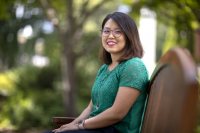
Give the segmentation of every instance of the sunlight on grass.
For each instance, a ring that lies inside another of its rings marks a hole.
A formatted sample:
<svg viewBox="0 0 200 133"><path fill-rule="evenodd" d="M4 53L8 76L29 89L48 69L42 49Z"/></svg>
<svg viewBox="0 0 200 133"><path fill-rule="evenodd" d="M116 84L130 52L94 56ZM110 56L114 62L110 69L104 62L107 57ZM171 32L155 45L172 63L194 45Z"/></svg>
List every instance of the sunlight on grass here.
<svg viewBox="0 0 200 133"><path fill-rule="evenodd" d="M17 77L15 73L14 75L14 72L10 71L12 72L2 73L0 75L0 94L4 96L6 96L12 93L16 87L15 86L15 82L17 81Z"/></svg>
<svg viewBox="0 0 200 133"><path fill-rule="evenodd" d="M9 130L8 129L12 130L16 129L16 127L12 125L10 120L8 118L4 118L6 119L1 120L0 125L0 131L5 129Z"/></svg>

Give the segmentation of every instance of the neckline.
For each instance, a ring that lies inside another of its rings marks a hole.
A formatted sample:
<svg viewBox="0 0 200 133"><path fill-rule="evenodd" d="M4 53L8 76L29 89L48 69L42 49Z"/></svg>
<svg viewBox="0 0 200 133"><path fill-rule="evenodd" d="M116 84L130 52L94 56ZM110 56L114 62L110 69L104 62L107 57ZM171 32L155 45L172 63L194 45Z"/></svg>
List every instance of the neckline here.
<svg viewBox="0 0 200 133"><path fill-rule="evenodd" d="M118 67L120 63L118 64L117 64L114 68L110 70L109 67L109 66L108 64L106 69L108 73L109 71L109 73L113 71Z"/></svg>

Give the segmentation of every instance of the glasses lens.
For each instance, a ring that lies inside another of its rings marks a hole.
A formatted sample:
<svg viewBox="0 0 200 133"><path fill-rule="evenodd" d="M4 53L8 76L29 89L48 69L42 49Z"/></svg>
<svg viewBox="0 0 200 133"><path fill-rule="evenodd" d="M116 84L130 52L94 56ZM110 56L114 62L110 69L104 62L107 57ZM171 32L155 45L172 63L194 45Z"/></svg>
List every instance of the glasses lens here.
<svg viewBox="0 0 200 133"><path fill-rule="evenodd" d="M113 30L103 29L102 31L102 35L106 37L110 35L112 33L113 36L117 38L121 36L122 32L121 30Z"/></svg>
<svg viewBox="0 0 200 133"><path fill-rule="evenodd" d="M113 34L115 37L120 37L122 33L122 31L120 30L115 30L114 29Z"/></svg>
<svg viewBox="0 0 200 133"><path fill-rule="evenodd" d="M110 30L104 29L102 31L102 35L104 36L108 36L110 34Z"/></svg>

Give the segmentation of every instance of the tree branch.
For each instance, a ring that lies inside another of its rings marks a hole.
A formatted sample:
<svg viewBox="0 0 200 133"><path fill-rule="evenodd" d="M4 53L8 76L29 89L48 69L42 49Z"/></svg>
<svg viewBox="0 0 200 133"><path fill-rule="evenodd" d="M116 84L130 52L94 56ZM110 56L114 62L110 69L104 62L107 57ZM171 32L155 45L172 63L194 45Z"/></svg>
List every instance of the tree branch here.
<svg viewBox="0 0 200 133"><path fill-rule="evenodd" d="M48 3L51 3L47 0L39 0L39 1L41 5L41 6L45 12L46 15L48 19L52 22L55 27L58 27L59 25L59 19L57 18L57 14L55 9Z"/></svg>
<svg viewBox="0 0 200 133"><path fill-rule="evenodd" d="M100 9L98 8L101 8L103 4L107 3L108 2L112 0L103 0L100 2L91 9L89 10L87 10L83 13L85 14L81 14L83 15L82 20L79 21L78 27L82 27L85 22L88 18L90 16L94 13Z"/></svg>
<svg viewBox="0 0 200 133"><path fill-rule="evenodd" d="M89 1L90 0L84 0L84 2L81 7L82 7L80 11L80 13L85 14Z"/></svg>

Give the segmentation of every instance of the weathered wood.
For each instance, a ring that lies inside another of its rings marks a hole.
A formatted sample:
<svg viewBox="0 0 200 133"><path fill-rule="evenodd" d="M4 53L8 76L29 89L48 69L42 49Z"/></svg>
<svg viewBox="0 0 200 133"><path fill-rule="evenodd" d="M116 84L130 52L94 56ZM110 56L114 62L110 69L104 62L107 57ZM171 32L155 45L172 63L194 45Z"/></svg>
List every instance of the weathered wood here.
<svg viewBox="0 0 200 133"><path fill-rule="evenodd" d="M53 124L54 122L55 128L57 128L65 124L72 122L75 118L73 117L53 117L52 120Z"/></svg>
<svg viewBox="0 0 200 133"><path fill-rule="evenodd" d="M195 125L196 121L197 108L198 88L197 75L197 71L196 66L188 51L180 48L175 48L166 53L160 60L152 76L149 88L150 92L147 104L144 121L142 128L142 133L190 133L194 132Z"/></svg>
<svg viewBox="0 0 200 133"><path fill-rule="evenodd" d="M200 28L198 29L193 33L195 33L195 37L194 40L195 38L194 49L194 57L195 59L199 64L200 60Z"/></svg>

